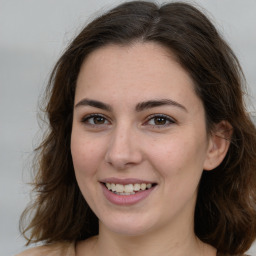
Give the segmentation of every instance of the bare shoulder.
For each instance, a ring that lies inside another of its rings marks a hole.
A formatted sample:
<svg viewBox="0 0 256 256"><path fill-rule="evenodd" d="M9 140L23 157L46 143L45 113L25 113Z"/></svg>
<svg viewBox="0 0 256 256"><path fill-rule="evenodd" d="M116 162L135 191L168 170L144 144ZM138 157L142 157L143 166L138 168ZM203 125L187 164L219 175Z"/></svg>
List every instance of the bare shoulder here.
<svg viewBox="0 0 256 256"><path fill-rule="evenodd" d="M17 256L75 256L75 244L73 243L66 243L62 242L64 243L57 243L46 245L36 247L26 250L21 253L16 255Z"/></svg>

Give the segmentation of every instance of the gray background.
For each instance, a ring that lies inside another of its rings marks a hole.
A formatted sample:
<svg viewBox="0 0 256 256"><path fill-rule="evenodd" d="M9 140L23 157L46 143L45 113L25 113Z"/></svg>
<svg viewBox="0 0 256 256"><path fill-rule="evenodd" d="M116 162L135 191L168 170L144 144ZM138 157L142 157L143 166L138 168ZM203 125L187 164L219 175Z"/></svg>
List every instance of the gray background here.
<svg viewBox="0 0 256 256"><path fill-rule="evenodd" d="M119 3L121 1L105 0L40 0L0 0L0 167L0 255L12 255L24 249L24 240L18 233L18 222L20 214L29 200L29 186L24 184L29 181L30 164L32 152L40 137L40 130L37 122L38 100L46 84L50 72L55 62L68 43L87 21ZM254 105L256 94L256 49L256 0L198 0L193 2L198 3L206 9L221 32L230 44L240 60L245 72L251 96L250 100ZM256 255L256 246L250 250L251 255ZM254 110L251 104L250 110Z"/></svg>

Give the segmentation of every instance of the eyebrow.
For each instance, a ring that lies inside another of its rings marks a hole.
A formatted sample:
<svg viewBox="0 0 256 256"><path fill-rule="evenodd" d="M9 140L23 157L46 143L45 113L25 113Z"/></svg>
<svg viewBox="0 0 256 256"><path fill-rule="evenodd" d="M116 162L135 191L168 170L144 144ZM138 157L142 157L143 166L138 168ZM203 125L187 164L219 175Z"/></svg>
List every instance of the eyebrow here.
<svg viewBox="0 0 256 256"><path fill-rule="evenodd" d="M135 109L136 109L137 112L140 112L144 110L152 108L166 105L171 106L177 107L182 109L183 110L187 112L187 110L184 106L177 102L169 99L162 99L158 100L151 100L143 102L137 104Z"/></svg>
<svg viewBox="0 0 256 256"><path fill-rule="evenodd" d="M142 102L137 104L135 108L135 109L137 112L141 112L148 109L166 105L168 106L172 106L177 107L187 112L187 110L184 106L177 102L169 99L162 99L158 100L151 100ZM86 99L83 99L76 104L75 107L76 108L80 106L90 106L104 110L111 112L112 111L112 107L108 104L104 103L100 101L90 99L84 98Z"/></svg>
<svg viewBox="0 0 256 256"><path fill-rule="evenodd" d="M75 107L76 108L80 106L90 106L101 109L111 112L109 111L112 111L112 107L108 104L95 100L87 99L86 99L87 98L83 99L76 104Z"/></svg>

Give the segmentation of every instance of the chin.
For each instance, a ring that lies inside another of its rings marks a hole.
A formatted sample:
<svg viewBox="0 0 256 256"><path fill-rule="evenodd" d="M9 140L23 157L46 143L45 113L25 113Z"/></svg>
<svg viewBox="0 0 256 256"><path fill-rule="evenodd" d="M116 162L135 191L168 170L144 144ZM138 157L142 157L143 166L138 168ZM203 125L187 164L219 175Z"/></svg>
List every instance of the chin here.
<svg viewBox="0 0 256 256"><path fill-rule="evenodd" d="M100 221L100 228L103 228L108 230L114 233L125 236L139 236L149 232L152 228L152 223L143 221L142 223L141 219L142 220L141 216L139 219L132 219L130 218L126 219L123 217L119 219L115 218L111 220L103 220L103 222Z"/></svg>

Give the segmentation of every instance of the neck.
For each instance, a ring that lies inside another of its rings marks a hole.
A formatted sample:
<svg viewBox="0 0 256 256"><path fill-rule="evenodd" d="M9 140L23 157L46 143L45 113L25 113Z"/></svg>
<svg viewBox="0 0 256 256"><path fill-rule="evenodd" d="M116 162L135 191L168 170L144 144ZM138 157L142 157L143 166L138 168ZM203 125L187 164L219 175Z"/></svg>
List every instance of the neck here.
<svg viewBox="0 0 256 256"><path fill-rule="evenodd" d="M148 232L145 234L137 236L129 236L117 234L112 232L107 229L101 224L100 227L100 235L94 239L94 245L95 250L93 254L98 256L102 255L107 256L125 256L142 255L153 256L157 255L174 256L190 256L194 255L199 256L216 256L216 250L210 246L200 241L195 235L192 227L190 227L185 230L179 230L179 232L174 228L175 232L171 233L169 229L166 233L161 229L159 232L155 230L152 233Z"/></svg>
<svg viewBox="0 0 256 256"><path fill-rule="evenodd" d="M181 211L172 219L174 220L168 222L164 221L160 224L151 230L145 230L142 234L134 236L125 234L116 233L110 229L101 222L99 224L99 235L95 237L86 240L77 247L77 255L99 256L103 255L106 256L127 256L142 255L153 256L157 255L172 256L216 256L216 249L204 243L198 239L194 233L194 213L191 211L187 212L185 211Z"/></svg>

